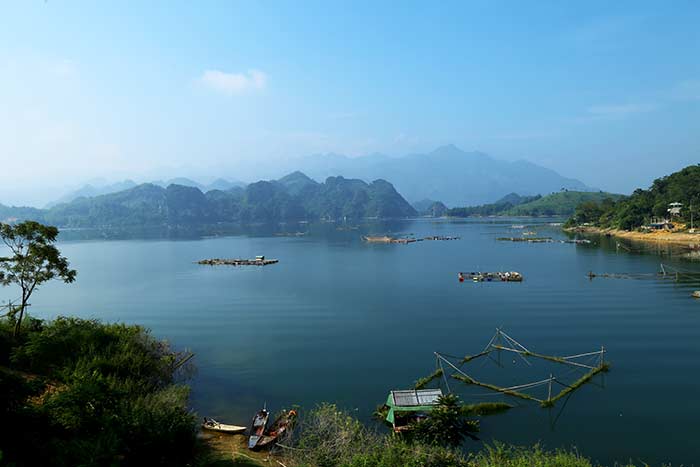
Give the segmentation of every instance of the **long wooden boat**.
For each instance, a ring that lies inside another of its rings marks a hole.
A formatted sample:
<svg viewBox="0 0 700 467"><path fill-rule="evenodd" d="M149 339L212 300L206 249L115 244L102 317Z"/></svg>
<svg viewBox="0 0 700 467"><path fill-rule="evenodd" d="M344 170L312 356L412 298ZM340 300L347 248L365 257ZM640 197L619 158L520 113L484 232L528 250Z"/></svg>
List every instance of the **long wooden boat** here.
<svg viewBox="0 0 700 467"><path fill-rule="evenodd" d="M297 414L298 413L294 410L285 411L279 415L270 428L260 440L257 444L257 448L263 448L272 446L287 433L292 430Z"/></svg>
<svg viewBox="0 0 700 467"><path fill-rule="evenodd" d="M256 449L258 445L264 434L267 424L269 416L269 411L265 408L263 408L254 415L251 425L249 438L248 443L248 448L252 450Z"/></svg>
<svg viewBox="0 0 700 467"><path fill-rule="evenodd" d="M246 428L245 426L241 426L225 424L219 422L215 420L210 418L204 417L201 427L204 429L226 433L237 434L245 432Z"/></svg>

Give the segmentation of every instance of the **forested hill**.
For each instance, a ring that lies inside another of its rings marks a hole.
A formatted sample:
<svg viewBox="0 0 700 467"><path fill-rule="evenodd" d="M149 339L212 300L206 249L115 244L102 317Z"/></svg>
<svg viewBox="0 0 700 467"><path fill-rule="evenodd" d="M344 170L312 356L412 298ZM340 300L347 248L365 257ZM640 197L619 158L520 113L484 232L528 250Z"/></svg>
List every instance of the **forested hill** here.
<svg viewBox="0 0 700 467"><path fill-rule="evenodd" d="M567 224L571 226L585 223L604 228L612 228L626 230L632 230L651 222L652 218L668 218L669 203L683 203L679 216L675 218L678 222L689 223L692 215L696 221L700 212L700 164L687 167L670 175L655 180L648 190L636 189L631 196L615 201L589 202L580 204Z"/></svg>
<svg viewBox="0 0 700 467"><path fill-rule="evenodd" d="M545 196L520 196L516 193L512 193L494 203L478 206L449 209L446 215L456 217L485 216L568 216L573 213L578 205L584 202L600 202L605 199L619 199L622 195L600 192L561 191Z"/></svg>
<svg viewBox="0 0 700 467"><path fill-rule="evenodd" d="M331 176L323 183L318 183L298 171L279 180L252 183L244 188L237 187L227 190L213 190L203 193L199 188L172 184L166 188L153 184L144 184L122 191L89 198L84 197L43 210L28 208L11 208L0 206L0 220L10 221L32 219L63 227L148 226L227 223L258 223L329 219L359 219L368 217L387 218L402 218L416 215L416 211L394 188L388 181L376 180L369 184L364 181Z"/></svg>

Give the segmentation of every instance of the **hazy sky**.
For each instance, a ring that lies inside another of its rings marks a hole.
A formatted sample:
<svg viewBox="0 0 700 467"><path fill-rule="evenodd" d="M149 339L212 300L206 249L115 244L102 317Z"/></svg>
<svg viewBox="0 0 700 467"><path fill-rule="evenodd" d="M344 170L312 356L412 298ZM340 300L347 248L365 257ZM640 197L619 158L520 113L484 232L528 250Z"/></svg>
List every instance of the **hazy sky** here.
<svg viewBox="0 0 700 467"><path fill-rule="evenodd" d="M0 11L0 203L39 202L47 191L96 177L144 179L164 172L255 179L255 168L285 158L327 151L357 156L377 151L392 155L428 151L447 142L504 159L528 159L600 188L625 192L700 159L700 1L621 1L355 2L345 1L175 2L84 1L4 1Z"/></svg>

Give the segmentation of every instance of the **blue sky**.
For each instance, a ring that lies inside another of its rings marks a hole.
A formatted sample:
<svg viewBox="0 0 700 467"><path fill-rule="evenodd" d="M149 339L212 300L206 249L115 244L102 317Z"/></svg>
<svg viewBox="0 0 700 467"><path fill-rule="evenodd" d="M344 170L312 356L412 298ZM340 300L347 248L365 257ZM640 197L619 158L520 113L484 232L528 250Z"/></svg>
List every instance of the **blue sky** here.
<svg viewBox="0 0 700 467"><path fill-rule="evenodd" d="M272 2L68 2L48 1L4 3L0 33L0 157L7 181L0 185L0 202L36 202L46 192L94 177L146 179L158 174L209 175L249 180L261 177L280 159L330 151L355 156L377 152L395 155L428 151L447 142L509 160L526 159L603 189L624 192L646 185L654 178L700 160L700 1L544 2Z"/></svg>

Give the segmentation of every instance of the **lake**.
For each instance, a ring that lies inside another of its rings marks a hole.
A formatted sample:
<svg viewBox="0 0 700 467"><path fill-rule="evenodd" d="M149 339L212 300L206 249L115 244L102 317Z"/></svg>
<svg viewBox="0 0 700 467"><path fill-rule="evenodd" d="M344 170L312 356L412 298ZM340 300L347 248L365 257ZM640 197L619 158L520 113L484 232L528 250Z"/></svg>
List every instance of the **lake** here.
<svg viewBox="0 0 700 467"><path fill-rule="evenodd" d="M232 235L219 230L214 237L175 231L100 239L83 232L65 232L59 247L79 273L74 285L52 283L35 292L30 313L44 319L63 314L142 324L180 349L192 349L197 370L193 380L192 404L197 413L244 425L265 402L273 411L296 403L307 409L322 401L334 402L369 422L372 411L386 399L389 390L410 388L415 380L436 370L435 351L458 356L481 352L498 326L531 350L553 355L571 355L606 348L611 369L549 409L450 381L450 387L468 402L507 401L517 406L508 413L482 418L480 438L519 444L542 443L546 448L572 447L600 462L627 461L693 463L700 459L700 302L689 297L699 282L663 280L649 276L639 279L586 278L587 272L654 273L662 262L673 267L700 270L700 265L671 247L646 247L602 237L590 245L554 243L538 244L499 242L496 237L522 234L509 227L524 220L468 220L461 222L421 220L361 226L359 230L332 224L287 226L278 230L310 232L304 236L278 236L264 226ZM531 367L514 353L468 363L464 369L482 380L506 386L546 379L551 372L563 381L573 381L584 372L530 361ZM390 233L398 235L459 235L461 240L420 242L406 245L366 244L361 239L362 233ZM525 275L522 283L459 283L458 271L516 270ZM267 267L201 266L196 260L213 257L251 257L264 254L281 262ZM568 238L548 220L524 221L541 236ZM16 298L16 290L0 289L0 300ZM481 443L466 441L466 448L479 448ZM539 398L547 387L530 392Z"/></svg>

